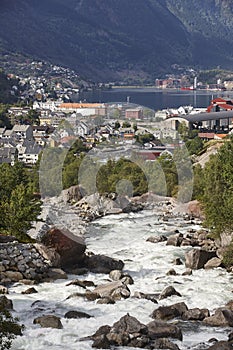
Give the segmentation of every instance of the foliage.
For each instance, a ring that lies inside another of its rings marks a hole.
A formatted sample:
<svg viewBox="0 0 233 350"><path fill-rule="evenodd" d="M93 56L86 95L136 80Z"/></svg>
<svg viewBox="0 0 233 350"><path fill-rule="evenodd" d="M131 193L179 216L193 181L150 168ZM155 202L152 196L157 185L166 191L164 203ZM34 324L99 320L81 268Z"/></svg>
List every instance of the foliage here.
<svg viewBox="0 0 233 350"><path fill-rule="evenodd" d="M21 335L24 328L24 326L18 324L18 319L13 317L12 316L10 312L4 308L1 308L0 311L0 350L6 350L10 349L12 344L12 340L18 335Z"/></svg>
<svg viewBox="0 0 233 350"><path fill-rule="evenodd" d="M17 101L17 97L11 94L11 89L13 85L18 85L18 81L15 79L8 79L5 73L0 70L0 103L5 103L5 104L9 103L13 103Z"/></svg>
<svg viewBox="0 0 233 350"><path fill-rule="evenodd" d="M233 266L233 241L227 248L225 252L224 251L223 259L223 263L226 268Z"/></svg>
<svg viewBox="0 0 233 350"><path fill-rule="evenodd" d="M11 124L9 119L8 116L7 111L9 107L9 106L5 104L1 104L0 102L0 127L2 127L11 128Z"/></svg>
<svg viewBox="0 0 233 350"><path fill-rule="evenodd" d="M13 167L7 164L2 164L0 167L0 209L1 213L0 220L0 229L3 233L16 236L20 241L30 241L30 237L26 233L32 226L32 222L37 220L37 218L40 213L40 208L41 204L39 200L34 197L32 187L28 176L22 164L23 163L16 163Z"/></svg>
<svg viewBox="0 0 233 350"><path fill-rule="evenodd" d="M136 135L136 141L143 145L144 144L149 142L155 140L155 139L154 135L150 133L145 133L147 134L142 134Z"/></svg>
<svg viewBox="0 0 233 350"><path fill-rule="evenodd" d="M192 139L187 140L185 144L188 150L190 155L196 154L195 155L199 154L200 151L202 151L204 143L202 139L197 136L198 137L196 137Z"/></svg>
<svg viewBox="0 0 233 350"><path fill-rule="evenodd" d="M148 191L147 180L145 175L141 168L135 163L123 158L117 161L109 160L106 165L103 165L100 169L97 175L97 188L100 193L107 193L114 192L127 193L132 192L131 195L140 195Z"/></svg>
<svg viewBox="0 0 233 350"><path fill-rule="evenodd" d="M230 140L225 142L216 155L213 155L209 162L206 165L204 172L204 192L202 198L206 216L206 225L213 229L218 234L224 231L232 232L233 226L232 216L233 208L233 137Z"/></svg>

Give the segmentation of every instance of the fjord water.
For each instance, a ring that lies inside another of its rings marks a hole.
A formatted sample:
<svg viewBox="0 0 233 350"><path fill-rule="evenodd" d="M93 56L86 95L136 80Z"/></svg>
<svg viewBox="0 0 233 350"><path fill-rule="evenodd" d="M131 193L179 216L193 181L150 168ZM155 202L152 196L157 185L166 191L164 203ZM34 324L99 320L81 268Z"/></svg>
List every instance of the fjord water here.
<svg viewBox="0 0 233 350"><path fill-rule="evenodd" d="M229 98L233 98L233 92L229 91L208 91L204 90L188 91L184 91L176 89L164 90L159 90L155 88L151 88L114 88L110 90L98 90L83 92L74 98L76 101L85 100L88 102L99 102L103 103L118 102L127 102L127 98L129 98L129 102L147 107L156 110L170 108L174 107L175 108L186 105L191 105L195 107L201 107L205 108L210 105L210 101L214 98L218 97Z"/></svg>
<svg viewBox="0 0 233 350"><path fill-rule="evenodd" d="M125 264L124 271L129 273L134 279L134 284L129 286L132 297L136 291L147 293L160 293L166 286L173 285L182 297L175 296L159 301L159 305L168 305L178 302L184 301L190 309L195 307L210 308L210 311L227 303L232 298L232 275L220 268L212 270L197 270L190 276L180 276L186 270L184 265L174 266L173 261L177 256L184 260L184 253L192 247L182 247L166 246L165 242L154 244L146 241L150 235L168 235L177 230L183 234L192 228L196 229L200 227L198 222L191 222L179 216L167 217L164 213L164 208L157 207L156 209L133 213L107 216L92 223L86 235L86 240L88 251L107 255L117 259L122 259ZM149 314L159 306L148 300L133 298L118 301L113 305L98 304L94 301L86 301L79 297L67 299L71 294L85 291L81 288L76 286L67 286L69 281L76 278L94 281L97 284L107 283L108 275L90 273L83 276L69 276L69 280L59 280L52 283L45 283L35 286L39 293L24 296L20 293L28 287L23 285L16 285L10 289L10 297L13 301L15 313L26 327L23 337L19 337L14 341L13 350L43 350L47 349L56 350L60 349L73 350L92 350L92 341L80 341L80 338L91 335L102 325L111 325L127 313L135 317L143 323L149 323L152 319ZM220 340L226 340L229 329L207 327L197 323L187 322L182 325L184 337L183 342L175 341L182 350L193 349L200 349L197 345L214 337ZM53 314L60 317L64 328L60 330L41 327L33 324L33 319L44 314ZM87 319L65 319L64 314L72 309L88 313L94 317ZM167 276L165 272L174 267L178 274L177 276ZM121 349L129 350L134 348L120 348Z"/></svg>

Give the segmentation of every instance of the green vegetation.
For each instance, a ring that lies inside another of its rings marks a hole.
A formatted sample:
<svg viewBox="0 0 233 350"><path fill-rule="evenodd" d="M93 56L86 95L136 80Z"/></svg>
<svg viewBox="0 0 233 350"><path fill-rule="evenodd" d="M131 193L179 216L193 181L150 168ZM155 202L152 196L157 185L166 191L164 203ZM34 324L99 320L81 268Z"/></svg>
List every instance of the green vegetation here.
<svg viewBox="0 0 233 350"><path fill-rule="evenodd" d="M12 344L12 340L18 335L21 335L24 327L18 324L18 320L17 318L13 318L11 314L8 310L1 308L0 309L0 350L6 350L10 349Z"/></svg>
<svg viewBox="0 0 233 350"><path fill-rule="evenodd" d="M17 96L13 95L12 96L11 89L12 91L12 86L16 86L18 85L18 81L15 79L8 79L7 77L1 69L0 70L0 103L13 103L17 101Z"/></svg>
<svg viewBox="0 0 233 350"><path fill-rule="evenodd" d="M233 228L232 214L233 210L233 138L226 141L220 149L217 154L213 155L203 170L199 165L194 168L194 190L193 197L200 199L203 205L206 218L205 223L217 237L222 232L232 232Z"/></svg>
<svg viewBox="0 0 233 350"><path fill-rule="evenodd" d="M9 119L8 116L7 111L9 107L9 105L1 104L0 102L0 127L2 127L11 128L11 124Z"/></svg>
<svg viewBox="0 0 233 350"><path fill-rule="evenodd" d="M22 163L16 163L13 167L7 164L0 165L0 210L1 214L0 219L0 232L7 235L13 235L21 241L28 242L26 241L31 241L29 235L28 237L27 232L32 226L32 222L36 221L41 209L41 204L39 200L34 197L32 188L28 174Z"/></svg>
<svg viewBox="0 0 233 350"><path fill-rule="evenodd" d="M223 259L223 263L226 268L228 268L232 266L233 266L233 241L227 248L225 252L224 251Z"/></svg>
<svg viewBox="0 0 233 350"><path fill-rule="evenodd" d="M121 159L118 161L109 160L106 165L103 165L100 169L97 175L97 189L101 194L113 192L120 192L121 194L125 193L130 193L134 196L144 194L148 189L147 184L147 180L145 175L141 168L137 164L125 159Z"/></svg>

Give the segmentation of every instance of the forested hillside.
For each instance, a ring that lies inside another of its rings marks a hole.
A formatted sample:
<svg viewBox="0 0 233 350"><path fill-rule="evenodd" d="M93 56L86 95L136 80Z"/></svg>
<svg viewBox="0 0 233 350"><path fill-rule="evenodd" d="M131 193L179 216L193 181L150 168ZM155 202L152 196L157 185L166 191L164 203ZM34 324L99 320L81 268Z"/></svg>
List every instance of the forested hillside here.
<svg viewBox="0 0 233 350"><path fill-rule="evenodd" d="M44 59L56 64L70 67L76 70L83 76L96 81L129 79L136 80L152 79L170 70L172 64L189 65L204 68L209 68L218 66L231 69L233 65L233 45L232 2L228 0L87 0L39 0L19 0L15 1L1 0L0 23L2 30L0 34L0 53L11 51L22 53L35 58Z"/></svg>

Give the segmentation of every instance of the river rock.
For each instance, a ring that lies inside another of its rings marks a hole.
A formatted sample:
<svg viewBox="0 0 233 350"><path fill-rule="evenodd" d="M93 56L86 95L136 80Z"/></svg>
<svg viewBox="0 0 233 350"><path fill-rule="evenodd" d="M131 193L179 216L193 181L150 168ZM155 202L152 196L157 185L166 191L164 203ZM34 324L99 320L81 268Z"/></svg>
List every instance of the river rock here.
<svg viewBox="0 0 233 350"><path fill-rule="evenodd" d="M89 318L94 317L84 312L78 311L68 311L64 316L64 318L71 319L87 318Z"/></svg>
<svg viewBox="0 0 233 350"><path fill-rule="evenodd" d="M172 286L169 286L165 288L160 295L159 298L161 300L174 295L181 297L181 294L175 290L176 289Z"/></svg>
<svg viewBox="0 0 233 350"><path fill-rule="evenodd" d="M11 300L9 299L4 295L0 295L0 311L3 310L13 310L13 304Z"/></svg>
<svg viewBox="0 0 233 350"><path fill-rule="evenodd" d="M134 295L134 297L140 299L144 299L149 300L156 304L158 304L157 299L159 296L159 294L155 294L151 293L153 294L148 293L147 295L147 293L139 292L135 292Z"/></svg>
<svg viewBox="0 0 233 350"><path fill-rule="evenodd" d="M97 304L115 304L115 300L114 300L110 297L104 297L102 298L97 300Z"/></svg>
<svg viewBox="0 0 233 350"><path fill-rule="evenodd" d="M152 318L162 320L169 320L178 317L182 317L182 316L188 309L187 305L183 302L179 303L173 304L169 306L160 306L156 309L155 309L151 315Z"/></svg>
<svg viewBox="0 0 233 350"><path fill-rule="evenodd" d="M213 258L208 261L207 262L204 266L205 269L209 269L221 267L223 266L222 261L220 258L216 257Z"/></svg>
<svg viewBox="0 0 233 350"><path fill-rule="evenodd" d="M10 271L6 271L3 273L4 277L12 282L17 282L23 279L23 276L21 272L17 271L12 271L8 270Z"/></svg>
<svg viewBox="0 0 233 350"><path fill-rule="evenodd" d="M179 233L177 234L175 234L168 237L166 244L167 245L180 246L182 242L183 238L183 234Z"/></svg>
<svg viewBox="0 0 233 350"><path fill-rule="evenodd" d="M48 271L47 277L46 277L45 281L54 281L60 279L68 279L68 277L65 271L61 269L57 268L50 268Z"/></svg>
<svg viewBox="0 0 233 350"><path fill-rule="evenodd" d="M202 208L200 202L196 200L192 200L194 201L190 201L187 206L187 212L190 216L201 219L202 221L204 218L204 216Z"/></svg>
<svg viewBox="0 0 233 350"><path fill-rule="evenodd" d="M178 265L183 265L183 263L181 259L179 258L175 258L175 261L174 259L173 264Z"/></svg>
<svg viewBox="0 0 233 350"><path fill-rule="evenodd" d="M67 189L63 190L61 194L62 198L65 203L71 203L80 201L85 195L85 190L79 185L74 185Z"/></svg>
<svg viewBox="0 0 233 350"><path fill-rule="evenodd" d="M90 269L91 272L98 273L103 273L108 274L113 270L122 270L124 266L124 264L121 260L117 260L103 255L92 255L86 257L85 262L86 266Z"/></svg>
<svg viewBox="0 0 233 350"><path fill-rule="evenodd" d="M42 255L45 260L50 262L50 266L53 267L60 267L61 263L60 259L60 255L56 252L55 248L51 248L47 247L43 244L39 243L35 243L34 246L38 252Z"/></svg>
<svg viewBox="0 0 233 350"><path fill-rule="evenodd" d="M117 281L121 279L122 275L122 271L120 270L112 270L111 272L110 270L109 276L112 280Z"/></svg>
<svg viewBox="0 0 233 350"><path fill-rule="evenodd" d="M176 350L180 350L178 346L179 345L177 345L173 343L169 340L165 338L161 338L159 339L158 339L152 343L153 349L163 349Z"/></svg>
<svg viewBox="0 0 233 350"><path fill-rule="evenodd" d="M109 283L108 283L99 286L94 289L93 292L97 294L101 297L109 297L114 300L119 300L122 298L127 298L130 296L130 292L126 285L124 284L120 281L114 281Z"/></svg>
<svg viewBox="0 0 233 350"><path fill-rule="evenodd" d="M231 310L222 308L220 308L215 311L214 315L207 317L203 320L204 323L211 326L221 326L223 327L228 326L233 327L233 313Z"/></svg>
<svg viewBox="0 0 233 350"><path fill-rule="evenodd" d="M207 262L208 261L213 258L216 257L216 253L212 251L208 251L200 249L193 249L191 250L185 254L185 265L187 268L196 269L200 269L204 267L204 266Z"/></svg>
<svg viewBox="0 0 233 350"><path fill-rule="evenodd" d="M8 294L9 293L8 288L2 285L0 285L0 294Z"/></svg>
<svg viewBox="0 0 233 350"><path fill-rule="evenodd" d="M167 237L163 235L158 235L160 236L152 236L148 237L146 241L149 242L154 243L158 243L162 242L167 241Z"/></svg>
<svg viewBox="0 0 233 350"><path fill-rule="evenodd" d="M220 341L216 343L207 349L208 350L232 350L233 348L233 342L221 341Z"/></svg>
<svg viewBox="0 0 233 350"><path fill-rule="evenodd" d="M112 332L119 333L125 332L128 334L140 333L141 334L147 334L147 326L138 321L135 317L133 317L128 314L126 314L126 315L120 318L120 320L114 323L111 329Z"/></svg>
<svg viewBox="0 0 233 350"><path fill-rule="evenodd" d="M20 292L23 294L27 294L25 295L30 294L34 294L39 292L33 287L30 287L32 288L28 288L27 290Z"/></svg>
<svg viewBox="0 0 233 350"><path fill-rule="evenodd" d="M54 227L47 232L42 238L42 243L46 246L50 248L54 248L56 252L60 255L60 263L62 268L68 268L73 266L78 265L84 260L84 254L86 247L83 237L72 234L69 230L65 229L59 229Z"/></svg>
<svg viewBox="0 0 233 350"><path fill-rule="evenodd" d="M156 320L151 322L147 325L148 329L148 335L151 339L164 338L172 338L180 340L184 339L183 338L182 332L181 330L178 326L168 323L162 321L158 321Z"/></svg>
<svg viewBox="0 0 233 350"><path fill-rule="evenodd" d="M182 319L185 320L192 320L201 321L207 317L209 317L209 311L208 309L204 309L195 308L187 310L182 314Z"/></svg>
<svg viewBox="0 0 233 350"><path fill-rule="evenodd" d="M39 324L42 328L53 328L62 329L63 327L60 318L56 316L52 315L46 315L39 317L35 319L34 319L33 323L35 324Z"/></svg>

